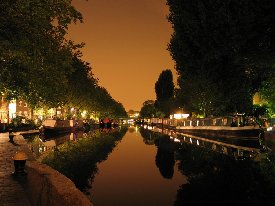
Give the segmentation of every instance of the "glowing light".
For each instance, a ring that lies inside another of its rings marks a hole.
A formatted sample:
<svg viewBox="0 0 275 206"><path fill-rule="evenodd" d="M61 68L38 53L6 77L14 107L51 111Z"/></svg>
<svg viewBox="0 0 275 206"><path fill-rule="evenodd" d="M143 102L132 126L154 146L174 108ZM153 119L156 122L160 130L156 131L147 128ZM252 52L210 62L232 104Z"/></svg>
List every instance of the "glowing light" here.
<svg viewBox="0 0 275 206"><path fill-rule="evenodd" d="M185 114L182 113L178 114L174 114L174 118L177 119L183 119L189 117L189 114Z"/></svg>
<svg viewBox="0 0 275 206"><path fill-rule="evenodd" d="M13 101L9 104L9 118L14 118L16 115L16 103L17 102Z"/></svg>
<svg viewBox="0 0 275 206"><path fill-rule="evenodd" d="M87 113L87 111L85 109L81 114L82 117L85 117Z"/></svg>
<svg viewBox="0 0 275 206"><path fill-rule="evenodd" d="M174 114L174 118L177 119L181 119L181 114Z"/></svg>
<svg viewBox="0 0 275 206"><path fill-rule="evenodd" d="M48 110L48 112L50 115L54 115L54 113L55 113L53 108L52 108Z"/></svg>

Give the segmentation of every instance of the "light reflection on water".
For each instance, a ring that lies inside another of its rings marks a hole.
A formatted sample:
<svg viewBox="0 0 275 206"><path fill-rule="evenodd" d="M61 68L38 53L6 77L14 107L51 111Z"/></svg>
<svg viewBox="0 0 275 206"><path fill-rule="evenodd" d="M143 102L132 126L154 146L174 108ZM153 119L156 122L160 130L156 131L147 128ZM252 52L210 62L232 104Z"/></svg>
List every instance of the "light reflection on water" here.
<svg viewBox="0 0 275 206"><path fill-rule="evenodd" d="M200 138L185 136L176 136L170 131L166 131L166 134L154 133L148 130L140 129L136 127L131 127L121 140L106 155L97 166L93 172L89 173L92 167L86 168L82 165L81 170L86 170L89 174L78 183L76 179L72 179L79 188L84 191L91 199L95 206L116 205L124 206L133 205L159 205L157 206L200 205L215 201L226 201L233 204L237 200L246 205L255 202L255 206L260 202L268 203L274 200L275 194L274 183L275 171L269 169L262 174L262 168L258 168L258 165L243 158L235 158L243 161L233 161L230 158L230 151L223 142L214 144L212 140L203 142ZM65 142L70 141L75 142L88 134L79 133L77 137L71 134L60 137L44 139L41 137L34 138L32 144L32 150L37 152L38 156L46 154L44 151L50 151ZM71 164L66 166L76 165L71 172L80 170L77 163L80 159L76 157L76 161ZM237 155L244 157L249 157L249 149L247 155L244 155L243 150L238 150ZM258 152L258 146L257 145L251 149ZM209 150L216 150L212 155ZM273 164L274 160L270 159L269 163ZM84 176L81 172L78 177ZM233 199L229 197L236 195ZM265 168L271 168L270 165ZM65 167L66 172L68 168Z"/></svg>
<svg viewBox="0 0 275 206"><path fill-rule="evenodd" d="M81 138L85 136L86 135L84 132L80 131L76 133L70 133L58 135L49 136L45 136L41 134L28 135L24 135L24 137L28 143L28 146L29 148L32 152L37 160L40 160L42 155L43 156L44 156L49 152L53 150L59 145L61 145L66 142L71 141L75 141L79 138Z"/></svg>
<svg viewBox="0 0 275 206"><path fill-rule="evenodd" d="M150 206L154 205L163 206L167 206L172 205L176 198L177 191L180 185L187 183L187 178L180 173L177 168L177 163L174 159L174 151L170 151L173 157L174 164L166 166L168 167L172 167L173 173L170 177L164 177L157 165L158 161L157 157L158 149L155 145L148 145L144 144L143 139L138 131L135 131L131 133L128 131L120 143L107 160L98 165L98 174L96 174L91 191L93 203L99 206L115 205L126 206L132 205L131 206L139 205Z"/></svg>

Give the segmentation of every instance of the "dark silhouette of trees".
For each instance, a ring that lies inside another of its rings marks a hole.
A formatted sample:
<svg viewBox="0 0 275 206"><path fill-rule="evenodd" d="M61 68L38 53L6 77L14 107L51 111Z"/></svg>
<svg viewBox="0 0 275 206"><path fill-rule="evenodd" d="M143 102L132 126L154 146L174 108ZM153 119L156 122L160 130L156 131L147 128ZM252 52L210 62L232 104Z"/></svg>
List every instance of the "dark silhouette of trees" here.
<svg viewBox="0 0 275 206"><path fill-rule="evenodd" d="M157 151L155 162L160 172L163 177L171 180L174 174L174 167L175 163L174 152L174 142L170 140L169 136L161 136L160 138L155 141L157 142L155 142L158 148Z"/></svg>
<svg viewBox="0 0 275 206"><path fill-rule="evenodd" d="M227 0L223 1L213 0L167 0L170 10L169 20L172 24L174 31L168 48L172 56L176 63L176 69L179 75L178 81L180 90L177 94L177 98L191 111L195 111L202 114L226 114L236 112L248 112L252 110L252 97L254 93L260 89L261 83L272 76L269 71L273 70L275 48L274 35L275 2L268 0L257 0L253 1L247 0Z"/></svg>
<svg viewBox="0 0 275 206"><path fill-rule="evenodd" d="M174 87L172 71L167 69L167 70L162 71L156 83L155 82L155 87L156 97L157 101L162 102L160 101L165 101L169 99L173 98L174 92Z"/></svg>
<svg viewBox="0 0 275 206"><path fill-rule="evenodd" d="M140 116L143 118L151 118L156 116L156 114L155 101L153 100L148 100L144 102L140 112Z"/></svg>
<svg viewBox="0 0 275 206"><path fill-rule="evenodd" d="M169 116L171 112L173 103L174 91L173 75L171 70L167 69L167 70L162 71L155 85L156 100L155 105L158 110L166 116Z"/></svg>
<svg viewBox="0 0 275 206"><path fill-rule="evenodd" d="M275 114L275 80L275 70L273 69L274 70L270 72L269 78L266 79L268 80L263 81L260 90L261 95L263 96L266 101L267 99L268 104L267 104L269 111L270 109L269 114Z"/></svg>
<svg viewBox="0 0 275 206"><path fill-rule="evenodd" d="M70 23L82 22L82 14L71 5L71 0L67 1L64 0L56 1L51 0L47 1L34 0L26 1L17 1L3 0L0 5L0 90L8 100L13 99L24 99L31 108L40 107L75 107L77 112L86 110L90 113L96 112L98 115L119 116L126 116L125 110L122 104L114 100L105 88L98 86L98 80L93 77L92 69L88 63L81 60L81 53L79 50L84 44L77 44L67 38L68 27Z"/></svg>
<svg viewBox="0 0 275 206"><path fill-rule="evenodd" d="M21 97L28 101L29 105L35 105L42 102L46 104L54 105L58 105L60 100L64 97L65 91L68 86L67 81L67 75L73 71L71 63L73 53L77 53L77 51L81 46L65 38L67 31L68 25L73 22L82 21L82 15L71 5L71 1L40 1L36 0L26 1L15 1L3 0L0 4L0 66L1 70L0 77L0 90L4 92L8 98L16 98Z"/></svg>

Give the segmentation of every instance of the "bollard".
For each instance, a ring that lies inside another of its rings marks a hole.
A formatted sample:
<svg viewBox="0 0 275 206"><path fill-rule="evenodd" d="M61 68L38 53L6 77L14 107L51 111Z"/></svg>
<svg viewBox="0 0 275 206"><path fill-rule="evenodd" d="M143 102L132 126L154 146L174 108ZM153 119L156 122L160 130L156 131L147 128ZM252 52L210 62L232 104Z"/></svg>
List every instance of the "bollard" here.
<svg viewBox="0 0 275 206"><path fill-rule="evenodd" d="M9 142L14 143L14 136L15 136L12 132L10 133L9 134Z"/></svg>
<svg viewBox="0 0 275 206"><path fill-rule="evenodd" d="M17 151L19 152L16 152L13 158L14 162L15 171L11 174L14 176L23 176L27 174L25 171L25 165L26 161L28 158L26 154L22 151Z"/></svg>

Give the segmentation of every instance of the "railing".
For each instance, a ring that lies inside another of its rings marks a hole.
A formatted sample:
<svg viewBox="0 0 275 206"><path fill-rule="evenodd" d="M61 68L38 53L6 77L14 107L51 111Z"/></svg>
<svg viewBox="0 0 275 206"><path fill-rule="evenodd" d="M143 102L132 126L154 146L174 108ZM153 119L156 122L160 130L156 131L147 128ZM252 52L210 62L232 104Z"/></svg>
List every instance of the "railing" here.
<svg viewBox="0 0 275 206"><path fill-rule="evenodd" d="M182 119L172 119L162 118L164 119L158 118L154 118L150 119L150 123L156 124L160 124L174 126L201 126L248 126L256 125L256 122L251 118L244 118L243 116L239 116L233 117L234 116L229 116L227 117L220 117L206 118L202 118Z"/></svg>

